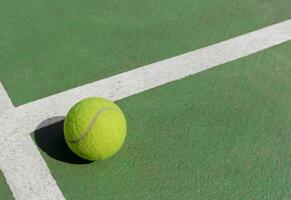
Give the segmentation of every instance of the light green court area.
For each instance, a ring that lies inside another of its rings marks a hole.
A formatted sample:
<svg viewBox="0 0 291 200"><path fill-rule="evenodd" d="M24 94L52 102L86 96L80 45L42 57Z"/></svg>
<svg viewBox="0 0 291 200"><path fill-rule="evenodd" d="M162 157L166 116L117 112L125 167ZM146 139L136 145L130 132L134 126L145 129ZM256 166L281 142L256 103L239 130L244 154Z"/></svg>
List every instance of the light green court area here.
<svg viewBox="0 0 291 200"><path fill-rule="evenodd" d="M198 74L125 99L117 102L126 114L128 122L128 135L124 148L115 156L109 160L90 163L85 163L72 155L66 147L62 137L62 122L33 133L35 139L48 166L66 198L71 200L84 199L125 199L179 199L216 200L232 199L241 200L266 199L271 200L286 200L291 198L291 69L290 53L291 49L291 42L283 44L253 55Z"/></svg>
<svg viewBox="0 0 291 200"><path fill-rule="evenodd" d="M34 0L23 1L19 0L12 1L0 0L0 79L3 83L15 105L20 105L55 93L138 67L216 43L291 18L291 0L243 0L239 1L229 0L218 1L208 0L184 0L180 1L162 0L157 1L153 0L142 1L114 0L105 1L101 0L79 0L75 1L65 0L52 1L46 0L42 1Z"/></svg>
<svg viewBox="0 0 291 200"><path fill-rule="evenodd" d="M0 170L0 199L3 200L12 200L13 198L13 196L10 190L8 185L7 184L4 176L2 172Z"/></svg>

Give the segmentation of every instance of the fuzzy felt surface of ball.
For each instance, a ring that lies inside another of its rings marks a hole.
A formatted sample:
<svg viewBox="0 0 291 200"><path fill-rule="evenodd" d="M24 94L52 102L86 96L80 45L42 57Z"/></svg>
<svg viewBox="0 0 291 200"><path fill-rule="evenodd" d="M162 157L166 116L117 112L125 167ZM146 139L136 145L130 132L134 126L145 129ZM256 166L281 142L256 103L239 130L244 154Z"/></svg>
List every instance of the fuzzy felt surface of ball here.
<svg viewBox="0 0 291 200"><path fill-rule="evenodd" d="M82 100L74 105L70 110L67 115L64 122L64 134L65 140L69 148L77 155L84 159L93 161L96 160L103 160L108 158L115 154L122 146L125 140L127 132L127 126L125 116L119 107L114 103L106 99L95 97L91 97Z"/></svg>

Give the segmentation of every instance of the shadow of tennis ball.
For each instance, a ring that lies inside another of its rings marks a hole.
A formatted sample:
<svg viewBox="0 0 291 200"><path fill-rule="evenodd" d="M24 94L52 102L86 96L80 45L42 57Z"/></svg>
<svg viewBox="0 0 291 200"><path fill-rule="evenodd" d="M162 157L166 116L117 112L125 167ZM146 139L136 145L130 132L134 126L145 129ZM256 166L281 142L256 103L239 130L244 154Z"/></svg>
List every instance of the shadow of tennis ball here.
<svg viewBox="0 0 291 200"><path fill-rule="evenodd" d="M58 121L61 119L63 120L61 121L40 129L34 132L34 137L35 141L39 148L49 156L52 158L63 162L75 164L88 164L92 162L93 161L88 161L83 159L79 157L70 150L65 142L63 130L64 117L54 117L56 118L51 118L46 120L41 123L38 127L42 127L49 123L53 121Z"/></svg>

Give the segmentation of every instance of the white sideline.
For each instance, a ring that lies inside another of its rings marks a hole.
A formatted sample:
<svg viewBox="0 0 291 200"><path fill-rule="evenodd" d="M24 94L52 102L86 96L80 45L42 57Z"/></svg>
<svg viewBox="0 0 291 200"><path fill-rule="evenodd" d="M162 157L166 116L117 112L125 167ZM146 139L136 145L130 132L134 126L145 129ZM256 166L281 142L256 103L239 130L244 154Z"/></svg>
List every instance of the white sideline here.
<svg viewBox="0 0 291 200"><path fill-rule="evenodd" d="M25 200L29 199L34 200L60 200L64 198L61 192L51 174L46 164L36 146L29 135L25 134L15 135L10 137L4 134L4 130L0 126L0 167L6 179L14 198L17 200ZM8 112L14 112L15 109L11 101L0 81L0 113L5 111Z"/></svg>
<svg viewBox="0 0 291 200"><path fill-rule="evenodd" d="M56 182L52 176L46 164L36 146L29 135L15 135L11 137L4 137L0 136L0 166L2 171L13 194L13 197L17 200L60 200L64 198Z"/></svg>
<svg viewBox="0 0 291 200"><path fill-rule="evenodd" d="M3 171L11 189L17 199L36 199L34 198L28 198L30 193L36 197L42 195L40 199L51 199L49 195L54 195L55 199L62 199L63 197L55 182L49 173L48 169L32 141L27 139L30 133L41 127L47 126L61 120L61 118L55 118L49 121L48 119L58 116L64 116L72 105L77 101L89 96L98 96L114 100L118 100L162 85L197 73L207 69L238 59L291 40L291 19L223 42L222 42L172 58L142 67L101 80L44 98L18 107L14 109L0 112L0 166ZM19 147L28 148L28 150L18 149ZM7 159L12 157L16 155L16 159ZM36 187L31 190L30 186ZM46 191L44 186L49 187Z"/></svg>

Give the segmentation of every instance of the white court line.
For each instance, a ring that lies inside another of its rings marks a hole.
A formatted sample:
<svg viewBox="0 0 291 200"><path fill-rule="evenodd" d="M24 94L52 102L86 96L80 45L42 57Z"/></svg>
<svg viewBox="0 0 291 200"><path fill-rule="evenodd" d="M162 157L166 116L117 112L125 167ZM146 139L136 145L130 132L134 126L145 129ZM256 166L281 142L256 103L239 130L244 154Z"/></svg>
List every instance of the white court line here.
<svg viewBox="0 0 291 200"><path fill-rule="evenodd" d="M51 174L46 164L32 140L31 136L26 134L20 135L16 134L16 135L9 137L5 134L3 129L0 129L0 167L12 192L15 199L18 200L41 200L39 199L48 200L55 200L64 199L62 194ZM0 107L2 112L14 112L15 109L3 86L0 81Z"/></svg>
<svg viewBox="0 0 291 200"><path fill-rule="evenodd" d="M0 113L7 110L15 108L14 107L13 105L12 102L7 94L5 89L1 82L0 83Z"/></svg>
<svg viewBox="0 0 291 200"><path fill-rule="evenodd" d="M56 116L64 116L72 105L83 98L90 96L97 96L107 98L113 100L118 100L150 89L197 73L210 68L232 61L285 42L291 40L291 20L288 20L223 42L222 42L172 58L145 66L79 87L63 92L20 106L15 110L17 114L8 113L5 115L0 116L0 126L12 126L17 128L17 133L24 133L28 134L32 132L37 128L43 127L54 123L60 120L59 118L48 121L39 126L43 121ZM4 118L11 114L13 119L13 124Z"/></svg>
<svg viewBox="0 0 291 200"><path fill-rule="evenodd" d="M114 100L118 100L150 89L197 73L210 68L235 60L291 40L291 20L289 20L235 38L194 51L175 57L159 62L142 67L89 84L79 87L17 107L13 112L8 111L0 114L0 132L2 136L6 136L12 141L20 136L26 136L38 128L60 121L59 117L45 123L43 121L56 116L64 116L72 105L76 102L88 96L98 96ZM30 190L27 188L19 188L24 193ZM23 174L23 178L18 177L20 181L30 174ZM4 155L6 159L0 162L6 162L7 155ZM13 158L13 150L9 153ZM24 173L30 173L29 170ZM13 166L14 161L10 164Z"/></svg>
<svg viewBox="0 0 291 200"><path fill-rule="evenodd" d="M60 200L64 198L56 182L52 176L46 164L36 146L29 135L23 135L15 135L11 137L0 137L0 165L1 169L12 192L15 199L18 200Z"/></svg>

